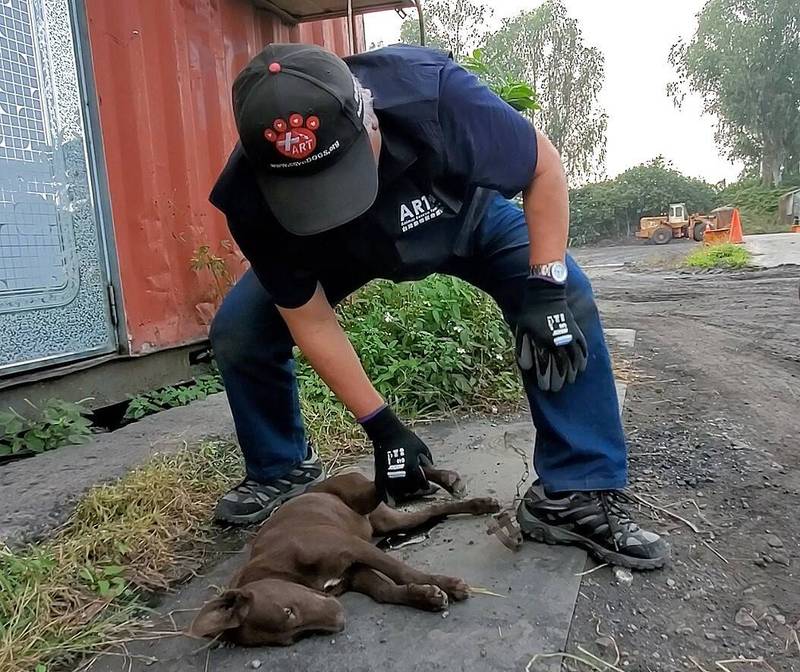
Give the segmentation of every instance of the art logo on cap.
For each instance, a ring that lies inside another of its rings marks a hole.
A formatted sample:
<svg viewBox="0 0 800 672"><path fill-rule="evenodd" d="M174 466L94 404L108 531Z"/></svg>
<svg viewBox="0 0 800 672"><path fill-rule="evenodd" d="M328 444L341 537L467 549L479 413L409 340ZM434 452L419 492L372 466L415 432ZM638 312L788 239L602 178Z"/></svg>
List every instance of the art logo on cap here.
<svg viewBox="0 0 800 672"><path fill-rule="evenodd" d="M273 121L272 127L264 130L264 137L270 142L274 144L279 153L288 158L297 161L307 158L313 153L317 145L317 138L315 132L320 126L320 119L316 116L312 115L305 118L300 114L291 114L288 121L279 118Z"/></svg>

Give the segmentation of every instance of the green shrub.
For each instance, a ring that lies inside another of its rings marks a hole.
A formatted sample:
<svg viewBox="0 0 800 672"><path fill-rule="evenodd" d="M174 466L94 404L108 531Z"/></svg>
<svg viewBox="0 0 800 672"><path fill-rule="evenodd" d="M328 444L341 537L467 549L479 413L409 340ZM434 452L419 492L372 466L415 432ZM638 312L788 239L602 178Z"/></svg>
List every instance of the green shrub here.
<svg viewBox="0 0 800 672"><path fill-rule="evenodd" d="M513 345L510 333L493 299L454 277L434 276L421 282L396 285L386 282L372 283L345 302L340 309L340 319L376 388L403 417L410 419L445 413L460 407L481 410L500 403L519 400L521 394L513 358ZM299 356L298 373L308 427L326 434L324 427L340 426L347 414L304 359Z"/></svg>
<svg viewBox="0 0 800 672"><path fill-rule="evenodd" d="M717 199L718 206L733 206L739 208L741 216L743 230L745 234L782 232L786 230L786 226L779 216L778 211L780 197L800 185L800 178L791 178L779 187L768 187L763 185L760 180L752 179L734 183L719 192Z"/></svg>
<svg viewBox="0 0 800 672"><path fill-rule="evenodd" d="M685 263L689 267L706 269L711 268L737 269L745 267L749 264L750 254L744 247L730 243L703 247L697 249L686 258Z"/></svg>

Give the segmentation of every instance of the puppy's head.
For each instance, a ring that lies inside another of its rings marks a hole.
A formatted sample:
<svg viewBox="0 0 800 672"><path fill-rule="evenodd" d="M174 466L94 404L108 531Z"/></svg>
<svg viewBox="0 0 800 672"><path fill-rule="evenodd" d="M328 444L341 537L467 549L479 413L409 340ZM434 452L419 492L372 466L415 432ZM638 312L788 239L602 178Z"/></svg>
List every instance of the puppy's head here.
<svg viewBox="0 0 800 672"><path fill-rule="evenodd" d="M265 579L249 583L239 588L225 591L221 596L207 603L193 621L189 633L196 636L211 637L222 635L224 639L245 646L278 645L288 645L304 634L315 632L340 632L344 627L345 620L343 607L336 599L298 584L276 579Z"/></svg>

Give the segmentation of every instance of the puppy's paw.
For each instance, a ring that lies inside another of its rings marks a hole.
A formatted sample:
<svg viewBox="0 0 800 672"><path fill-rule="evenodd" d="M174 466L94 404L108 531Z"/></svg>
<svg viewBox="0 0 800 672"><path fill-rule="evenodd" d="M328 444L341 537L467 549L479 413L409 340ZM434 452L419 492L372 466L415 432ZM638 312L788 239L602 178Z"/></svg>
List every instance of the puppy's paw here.
<svg viewBox="0 0 800 672"><path fill-rule="evenodd" d="M449 597L456 601L461 601L466 600L469 596L469 587L466 582L457 578L445 576L434 576L436 585L446 592Z"/></svg>
<svg viewBox="0 0 800 672"><path fill-rule="evenodd" d="M468 505L470 506L470 512L474 515L480 515L490 513L497 513L500 509L500 504L496 499L488 497L483 498L476 498L468 501Z"/></svg>
<svg viewBox="0 0 800 672"><path fill-rule="evenodd" d="M449 605L449 600L446 592L439 587L434 585L419 585L413 584L407 586L409 596L412 606L422 609L432 611L443 611L447 609Z"/></svg>

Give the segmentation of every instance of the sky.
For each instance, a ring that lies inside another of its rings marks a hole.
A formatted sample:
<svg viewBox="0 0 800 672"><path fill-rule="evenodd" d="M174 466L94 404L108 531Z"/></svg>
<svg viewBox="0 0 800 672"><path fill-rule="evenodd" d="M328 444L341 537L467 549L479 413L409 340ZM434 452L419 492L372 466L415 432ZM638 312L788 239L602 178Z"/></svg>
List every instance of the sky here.
<svg viewBox="0 0 800 672"><path fill-rule="evenodd" d="M608 115L607 152L606 171L611 178L630 167L649 160L661 153L681 172L713 182L737 180L742 165L729 163L720 153L714 142L714 118L704 114L702 101L695 95L688 96L679 110L665 92L667 85L676 78L668 59L669 49L679 37L690 38L696 25L695 17L706 0L563 0L570 15L579 21L586 44L597 47L605 54L606 77L600 100ZM394 11L365 15L366 41L389 44L398 41L401 21ZM494 23L499 24L501 18L542 5L542 0L490 0L484 3L495 9Z"/></svg>

